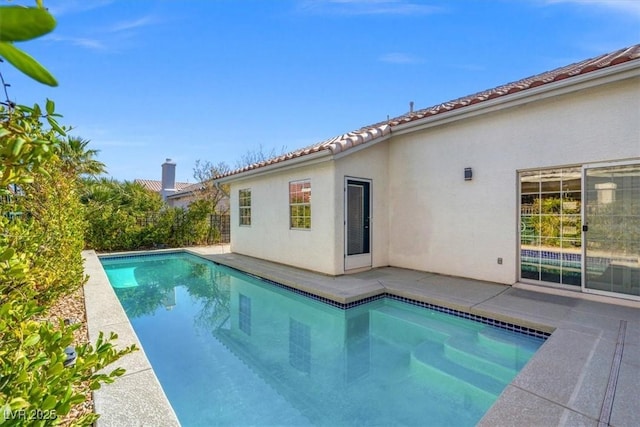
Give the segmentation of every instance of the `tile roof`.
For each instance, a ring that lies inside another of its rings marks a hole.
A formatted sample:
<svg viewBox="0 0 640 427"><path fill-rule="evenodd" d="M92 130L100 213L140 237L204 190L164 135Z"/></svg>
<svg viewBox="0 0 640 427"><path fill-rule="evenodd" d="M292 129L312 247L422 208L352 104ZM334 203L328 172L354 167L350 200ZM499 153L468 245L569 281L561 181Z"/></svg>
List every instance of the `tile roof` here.
<svg viewBox="0 0 640 427"><path fill-rule="evenodd" d="M632 46L593 58L588 59L487 90L413 112L356 130L295 151L237 169L216 177L219 179L308 155L328 150L333 154L346 151L356 146L367 143L385 136L389 135L394 127L407 123L469 106L493 99L503 97L519 92L617 65L640 58L640 44Z"/></svg>
<svg viewBox="0 0 640 427"><path fill-rule="evenodd" d="M133 181L140 184L147 189L151 191L158 192L162 192L162 182L158 180L136 179ZM188 187L196 185L192 183L187 183L175 182L175 189L178 191L183 191Z"/></svg>
<svg viewBox="0 0 640 427"><path fill-rule="evenodd" d="M182 183L176 183L177 191L177 192L167 196L167 198L174 198L183 196L186 194L190 194L197 191L202 190L205 186L201 183L186 184ZM177 189L179 184L184 184L185 186L181 188Z"/></svg>

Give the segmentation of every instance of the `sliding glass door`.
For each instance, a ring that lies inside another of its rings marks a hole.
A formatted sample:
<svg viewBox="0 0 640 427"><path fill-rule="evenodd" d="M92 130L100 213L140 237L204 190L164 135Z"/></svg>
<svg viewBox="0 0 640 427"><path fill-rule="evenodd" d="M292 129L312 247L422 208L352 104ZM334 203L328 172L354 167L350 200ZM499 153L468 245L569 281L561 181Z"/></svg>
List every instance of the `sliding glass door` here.
<svg viewBox="0 0 640 427"><path fill-rule="evenodd" d="M580 287L581 283L581 204L582 200L581 185L581 167L576 167L565 168L534 170L520 173L520 279Z"/></svg>
<svg viewBox="0 0 640 427"><path fill-rule="evenodd" d="M583 246L584 255L583 276L583 290L595 293L610 293L623 294L640 300L640 163L625 164L594 165L584 167L584 192L585 198L583 216L584 229Z"/></svg>

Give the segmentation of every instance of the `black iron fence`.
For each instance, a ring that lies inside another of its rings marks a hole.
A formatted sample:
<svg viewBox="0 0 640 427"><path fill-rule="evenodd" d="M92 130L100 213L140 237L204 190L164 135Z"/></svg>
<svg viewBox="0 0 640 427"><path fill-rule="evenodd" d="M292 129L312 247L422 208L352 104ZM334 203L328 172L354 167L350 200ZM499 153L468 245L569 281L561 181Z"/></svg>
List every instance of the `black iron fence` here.
<svg viewBox="0 0 640 427"><path fill-rule="evenodd" d="M176 215L172 222L165 225L167 227L166 242L155 242L156 245L183 246L206 244L230 243L230 214L211 214L208 218L195 220L185 211ZM162 223L161 216L156 213L151 213L139 216L136 220L137 225L141 227L162 227ZM162 235L165 233L157 233Z"/></svg>
<svg viewBox="0 0 640 427"><path fill-rule="evenodd" d="M230 243L230 214L212 214L210 217L210 230L217 230L218 234L218 242L212 242L209 244L216 243Z"/></svg>

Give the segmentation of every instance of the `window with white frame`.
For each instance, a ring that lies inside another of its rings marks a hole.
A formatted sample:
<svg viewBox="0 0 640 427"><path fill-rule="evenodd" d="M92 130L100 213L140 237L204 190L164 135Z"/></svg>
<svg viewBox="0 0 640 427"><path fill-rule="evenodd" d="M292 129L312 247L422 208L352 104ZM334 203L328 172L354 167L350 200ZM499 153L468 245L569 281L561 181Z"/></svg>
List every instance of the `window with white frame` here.
<svg viewBox="0 0 640 427"><path fill-rule="evenodd" d="M289 183L290 227L293 229L311 229L311 185L310 180L302 180L300 181L294 181Z"/></svg>
<svg viewBox="0 0 640 427"><path fill-rule="evenodd" d="M240 189L239 192L239 224L242 226L251 226L251 189Z"/></svg>

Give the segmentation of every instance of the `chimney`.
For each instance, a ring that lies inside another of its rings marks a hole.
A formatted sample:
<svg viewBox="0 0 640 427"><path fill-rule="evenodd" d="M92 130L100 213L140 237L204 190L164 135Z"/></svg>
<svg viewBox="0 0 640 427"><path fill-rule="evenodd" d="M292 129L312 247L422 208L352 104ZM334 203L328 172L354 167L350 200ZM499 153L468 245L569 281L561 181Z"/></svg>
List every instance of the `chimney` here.
<svg viewBox="0 0 640 427"><path fill-rule="evenodd" d="M412 101L411 100L409 104L410 108L409 113L413 113L414 111L414 102Z"/></svg>
<svg viewBox="0 0 640 427"><path fill-rule="evenodd" d="M176 192L175 179L175 175L176 163L171 160L168 157L162 165L162 169L161 194L164 201L167 196Z"/></svg>

